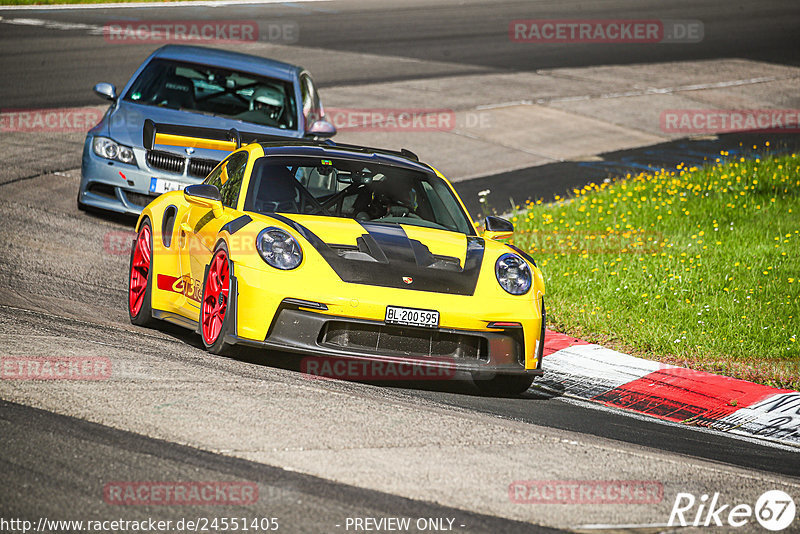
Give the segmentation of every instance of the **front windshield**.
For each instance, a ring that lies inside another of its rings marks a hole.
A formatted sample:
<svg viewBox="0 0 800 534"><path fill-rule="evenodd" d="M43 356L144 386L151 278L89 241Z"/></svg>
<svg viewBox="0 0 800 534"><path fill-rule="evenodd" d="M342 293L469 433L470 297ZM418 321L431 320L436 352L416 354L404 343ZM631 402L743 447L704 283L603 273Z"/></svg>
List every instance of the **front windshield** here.
<svg viewBox="0 0 800 534"><path fill-rule="evenodd" d="M164 59L155 59L147 65L132 85L124 100L141 104L201 113L233 119L284 129L295 129L297 122L294 88L291 82L269 78L222 68Z"/></svg>
<svg viewBox="0 0 800 534"><path fill-rule="evenodd" d="M474 230L468 218L444 180L432 174L391 166L344 159L330 159L287 157L263 157L255 162L244 206L244 210L262 213L305 213L350 218L363 221L412 225L454 231L473 236Z"/></svg>

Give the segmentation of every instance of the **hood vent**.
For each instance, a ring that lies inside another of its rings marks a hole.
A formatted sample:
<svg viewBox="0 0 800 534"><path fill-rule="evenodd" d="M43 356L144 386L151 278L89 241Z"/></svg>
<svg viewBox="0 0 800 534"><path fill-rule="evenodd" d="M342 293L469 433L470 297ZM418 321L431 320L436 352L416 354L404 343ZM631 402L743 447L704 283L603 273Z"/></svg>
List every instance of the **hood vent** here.
<svg viewBox="0 0 800 534"><path fill-rule="evenodd" d="M265 215L280 221L294 229L312 245L344 282L412 290L463 295L474 294L485 250L484 239L474 236L466 236L466 252L463 268L457 258L433 255L427 247L418 240L410 239L400 225L358 221L367 233L357 238L357 246L327 244L309 229L284 215L270 213ZM441 270L449 271L446 275Z"/></svg>
<svg viewBox="0 0 800 534"><path fill-rule="evenodd" d="M344 260L388 263L386 256L369 234L357 238L357 245L329 244L327 245ZM429 249L419 241L409 240L415 253L417 264L422 267L458 272L462 270L460 261L457 257L431 254Z"/></svg>

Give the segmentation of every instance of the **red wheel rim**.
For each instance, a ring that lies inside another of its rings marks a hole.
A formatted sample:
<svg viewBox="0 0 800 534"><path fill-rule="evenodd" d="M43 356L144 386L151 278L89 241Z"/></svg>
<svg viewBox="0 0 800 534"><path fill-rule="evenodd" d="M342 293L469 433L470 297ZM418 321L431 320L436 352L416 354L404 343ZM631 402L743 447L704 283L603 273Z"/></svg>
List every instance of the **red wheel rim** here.
<svg viewBox="0 0 800 534"><path fill-rule="evenodd" d="M216 341L220 333L227 309L229 294L229 270L227 254L224 250L219 250L212 259L205 284L204 299L202 305L201 315L202 331L205 342L210 345Z"/></svg>
<svg viewBox="0 0 800 534"><path fill-rule="evenodd" d="M129 309L132 316L136 318L142 307L147 287L148 276L151 268L151 233L149 225L143 225L138 235L134 251L132 260L129 284Z"/></svg>

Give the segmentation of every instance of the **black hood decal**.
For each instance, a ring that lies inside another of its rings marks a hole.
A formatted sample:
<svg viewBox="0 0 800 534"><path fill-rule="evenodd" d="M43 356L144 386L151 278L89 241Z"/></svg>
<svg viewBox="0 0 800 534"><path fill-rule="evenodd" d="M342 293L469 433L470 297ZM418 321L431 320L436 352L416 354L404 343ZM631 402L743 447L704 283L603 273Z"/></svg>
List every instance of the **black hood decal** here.
<svg viewBox="0 0 800 534"><path fill-rule="evenodd" d="M464 265L454 258L433 255L424 243L409 238L400 225L359 221L366 233L357 239L357 246L346 246L328 245L309 229L283 215L271 213L265 215L280 221L294 229L315 248L343 281L368 285L463 295L474 294L484 254L484 241L481 237L467 236L467 247Z"/></svg>

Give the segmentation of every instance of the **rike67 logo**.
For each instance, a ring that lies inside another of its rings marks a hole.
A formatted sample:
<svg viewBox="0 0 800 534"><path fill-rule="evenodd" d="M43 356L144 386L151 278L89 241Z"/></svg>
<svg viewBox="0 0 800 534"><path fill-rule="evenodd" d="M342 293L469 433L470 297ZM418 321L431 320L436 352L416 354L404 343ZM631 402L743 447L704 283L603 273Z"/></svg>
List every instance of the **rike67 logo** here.
<svg viewBox="0 0 800 534"><path fill-rule="evenodd" d="M770 531L781 531L791 526L795 518L796 508L792 497L780 490L772 490L766 492L759 497L754 506L745 503L735 504L725 503L720 497L720 493L715 493L711 496L704 494L697 498L691 493L678 493L669 518L668 526L706 526L725 526L737 528L748 524L754 519L764 528Z"/></svg>

